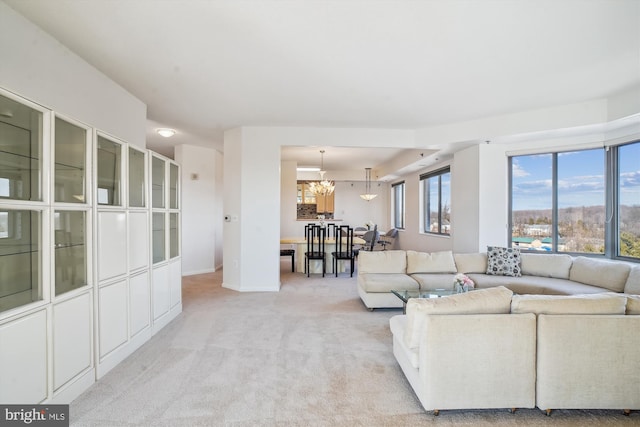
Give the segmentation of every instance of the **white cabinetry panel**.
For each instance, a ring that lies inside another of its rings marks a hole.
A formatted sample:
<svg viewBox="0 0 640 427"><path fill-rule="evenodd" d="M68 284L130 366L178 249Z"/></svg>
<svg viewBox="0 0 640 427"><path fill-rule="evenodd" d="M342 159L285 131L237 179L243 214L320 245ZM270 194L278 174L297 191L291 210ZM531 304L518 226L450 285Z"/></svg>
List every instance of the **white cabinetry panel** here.
<svg viewBox="0 0 640 427"><path fill-rule="evenodd" d="M100 281L126 274L127 270L127 246L126 223L126 214L123 212L98 212L98 272Z"/></svg>
<svg viewBox="0 0 640 427"><path fill-rule="evenodd" d="M152 283L153 295L153 319L156 320L169 311L170 307L170 297L169 276L168 265L163 265L153 269Z"/></svg>
<svg viewBox="0 0 640 427"><path fill-rule="evenodd" d="M46 311L43 310L0 326L0 402L7 404L39 403L47 397L47 346L46 331L47 320Z"/></svg>
<svg viewBox="0 0 640 427"><path fill-rule="evenodd" d="M92 313L91 309L92 303L91 293L89 292L54 305L53 310L53 359L54 389L58 389L70 380L91 366L92 355L91 351L92 343Z"/></svg>
<svg viewBox="0 0 640 427"><path fill-rule="evenodd" d="M181 294L182 290L181 285L181 260L179 259L174 261L170 262L169 267L170 294L170 304L172 308L181 302Z"/></svg>
<svg viewBox="0 0 640 427"><path fill-rule="evenodd" d="M149 266L149 233L148 214L145 212L129 212L129 265L130 271Z"/></svg>
<svg viewBox="0 0 640 427"><path fill-rule="evenodd" d="M99 288L99 349L100 359L127 341L128 337L128 330L127 326L128 318L127 293L127 282L125 280Z"/></svg>
<svg viewBox="0 0 640 427"><path fill-rule="evenodd" d="M150 309L151 299L150 294L149 275L146 271L145 273L131 277L129 282L130 302L130 336L132 337L150 325Z"/></svg>

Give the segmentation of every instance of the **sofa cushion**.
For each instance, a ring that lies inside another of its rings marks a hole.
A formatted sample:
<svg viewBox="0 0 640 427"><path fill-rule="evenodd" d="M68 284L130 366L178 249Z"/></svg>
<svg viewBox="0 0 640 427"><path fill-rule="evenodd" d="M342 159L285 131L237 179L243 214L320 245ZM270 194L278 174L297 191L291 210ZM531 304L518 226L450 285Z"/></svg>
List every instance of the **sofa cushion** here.
<svg viewBox="0 0 640 427"><path fill-rule="evenodd" d="M422 273L456 273L457 271L452 251L445 251L429 253L406 250L407 260L407 274Z"/></svg>
<svg viewBox="0 0 640 427"><path fill-rule="evenodd" d="M531 253L521 252L521 261L522 275L528 275L553 278L568 279L572 263L572 256L565 254L553 254Z"/></svg>
<svg viewBox="0 0 640 427"><path fill-rule="evenodd" d="M626 312L627 315L640 315L640 295L627 295L627 299Z"/></svg>
<svg viewBox="0 0 640 427"><path fill-rule="evenodd" d="M482 274L469 274L468 276L474 281L477 289L483 289L498 286L504 286L517 294L534 294L557 295L587 294L608 292L608 289L571 281L567 279L563 279L525 275L519 277L503 276L497 276Z"/></svg>
<svg viewBox="0 0 640 427"><path fill-rule="evenodd" d="M358 255L358 262L357 266L359 274L364 273L391 273L406 274L406 252L402 250L370 251L363 251L361 250Z"/></svg>
<svg viewBox="0 0 640 427"><path fill-rule="evenodd" d="M461 253L459 254L454 254L454 257L458 273L462 273L466 274L471 273L486 273L487 269L487 253Z"/></svg>
<svg viewBox="0 0 640 427"><path fill-rule="evenodd" d="M444 274L438 274L435 273L431 274L412 274L411 277L419 283L421 290L452 289L454 288L454 282L455 274L448 273Z"/></svg>
<svg viewBox="0 0 640 427"><path fill-rule="evenodd" d="M640 265L635 265L637 266L632 267L629 273L629 275L624 288L624 292L628 294L640 294Z"/></svg>
<svg viewBox="0 0 640 427"><path fill-rule="evenodd" d="M578 256L573 261L569 276L570 280L591 285L605 288L615 292L623 292L629 274L630 268L628 264L620 262L610 261L594 258Z"/></svg>
<svg viewBox="0 0 640 427"><path fill-rule="evenodd" d="M487 246L487 257L488 257L486 274L492 275L521 276L521 269L520 248L509 248L505 247Z"/></svg>
<svg viewBox="0 0 640 427"><path fill-rule="evenodd" d="M511 312L516 314L523 313L548 314L625 314L626 300L625 295L608 292L607 293L574 295L514 295L511 304Z"/></svg>
<svg viewBox="0 0 640 427"><path fill-rule="evenodd" d="M419 290L419 283L411 277L405 274L396 273L394 274L372 273L364 273L358 275L357 281L365 292L372 293L388 293L392 290Z"/></svg>
<svg viewBox="0 0 640 427"><path fill-rule="evenodd" d="M407 347L412 349L420 346L420 339L423 334L424 317L430 314L503 314L510 313L512 292L504 287L496 287L480 290L438 298L410 298L406 305L407 321L404 336Z"/></svg>

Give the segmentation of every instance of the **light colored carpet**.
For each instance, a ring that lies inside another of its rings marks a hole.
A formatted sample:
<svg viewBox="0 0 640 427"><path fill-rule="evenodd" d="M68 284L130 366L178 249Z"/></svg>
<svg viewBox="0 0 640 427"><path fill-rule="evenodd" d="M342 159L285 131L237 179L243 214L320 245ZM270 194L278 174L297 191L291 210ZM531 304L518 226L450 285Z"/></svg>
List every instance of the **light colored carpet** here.
<svg viewBox="0 0 640 427"><path fill-rule="evenodd" d="M437 417L423 410L393 357L388 320L400 310L367 311L357 295L355 278L346 275L308 278L301 273L291 274L287 261L282 261L282 289L276 293L239 293L221 287L222 272L188 277L183 280L183 313L142 347L110 372L71 404L71 426L405 426L428 425L451 426L595 426L640 425L640 413L634 412L627 418L618 411L555 411L550 418L537 409L519 410L514 414L501 410L444 411Z"/></svg>

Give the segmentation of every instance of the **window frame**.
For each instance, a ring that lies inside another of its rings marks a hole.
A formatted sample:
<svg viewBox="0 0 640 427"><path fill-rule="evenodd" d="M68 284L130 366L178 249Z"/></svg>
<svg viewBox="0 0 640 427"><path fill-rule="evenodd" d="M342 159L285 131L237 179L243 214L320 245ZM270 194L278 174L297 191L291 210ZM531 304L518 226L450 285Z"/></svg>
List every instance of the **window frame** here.
<svg viewBox="0 0 640 427"><path fill-rule="evenodd" d="M391 185L392 201L392 211L394 228L401 230L405 230L406 196L406 185L404 180L399 182L398 182ZM397 211L401 211L400 213Z"/></svg>
<svg viewBox="0 0 640 427"><path fill-rule="evenodd" d="M599 147L586 147L568 148L564 150L508 155L508 246L513 248L513 201L513 158L537 155L552 155L552 204L551 208L552 220L551 224L553 240L551 250L543 253L566 254L577 256L598 257L640 263L640 257L625 256L620 254L620 240L620 213L621 209L620 200L620 148L636 144L640 144L640 140L631 140L619 144L611 145L604 144ZM603 149L604 165L604 210L605 214L604 231L604 253L558 251L558 227L559 223L558 214L558 154L570 152L581 152L599 149ZM526 253L537 253L533 250Z"/></svg>
<svg viewBox="0 0 640 427"><path fill-rule="evenodd" d="M451 230L451 223L449 220L449 228L448 232L443 232L443 227L442 218L443 214L442 209L442 176L449 174L449 183L451 183L451 170L450 165L442 168L426 173L420 175L419 179L421 184L422 199L421 210L422 208L421 216L423 232L426 234L442 236L450 236ZM438 199L437 214L438 231L431 231L431 221L430 192L429 180L437 177L437 197ZM451 217L451 206L449 205L449 217ZM449 203L451 202L451 190L449 193Z"/></svg>

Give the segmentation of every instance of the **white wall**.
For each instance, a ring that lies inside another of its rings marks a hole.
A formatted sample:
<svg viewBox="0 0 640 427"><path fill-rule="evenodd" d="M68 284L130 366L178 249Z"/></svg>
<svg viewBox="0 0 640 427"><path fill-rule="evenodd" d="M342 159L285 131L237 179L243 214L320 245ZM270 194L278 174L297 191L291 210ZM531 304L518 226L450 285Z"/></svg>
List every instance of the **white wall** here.
<svg viewBox="0 0 640 427"><path fill-rule="evenodd" d="M64 114L89 124L105 132L141 148L145 148L146 122L146 105L83 60L57 41L10 8L4 3L0 1L0 57L2 61L0 68L0 86Z"/></svg>
<svg viewBox="0 0 640 427"><path fill-rule="evenodd" d="M221 258L216 258L221 251L222 241L221 231L223 218L222 211L222 193L216 190L223 184L219 182L222 172L220 165L222 155L217 150L191 145L180 145L175 148L175 161L181 165L182 199L182 258L183 276L214 271L222 262Z"/></svg>
<svg viewBox="0 0 640 427"><path fill-rule="evenodd" d="M280 147L284 145L322 145L364 147L398 147L413 148L415 132L404 130L297 128L261 127L244 127L225 132L225 181L224 212L237 220L224 223L224 253L223 286L242 291L271 291L279 289L279 248L282 201L281 196L282 181L281 172ZM348 218L361 222L361 216L368 212L356 212ZM345 210L345 215L351 215L348 205L353 201L338 202L346 205L338 210ZM288 164L285 179L293 180L292 166Z"/></svg>

